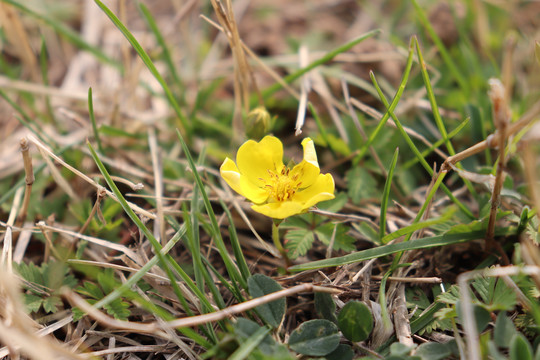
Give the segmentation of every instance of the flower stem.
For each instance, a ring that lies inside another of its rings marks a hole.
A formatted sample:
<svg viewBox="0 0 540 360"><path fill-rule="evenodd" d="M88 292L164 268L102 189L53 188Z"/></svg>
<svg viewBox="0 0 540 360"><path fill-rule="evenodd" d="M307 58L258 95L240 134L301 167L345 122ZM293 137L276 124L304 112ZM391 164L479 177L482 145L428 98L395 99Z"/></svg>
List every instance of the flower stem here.
<svg viewBox="0 0 540 360"><path fill-rule="evenodd" d="M291 261L290 260L287 255L286 251L283 246L280 240L279 233L279 226L282 221L283 220L278 219L274 219L272 225L272 239L275 246L277 248L281 255L285 263L286 267L288 267L292 265Z"/></svg>

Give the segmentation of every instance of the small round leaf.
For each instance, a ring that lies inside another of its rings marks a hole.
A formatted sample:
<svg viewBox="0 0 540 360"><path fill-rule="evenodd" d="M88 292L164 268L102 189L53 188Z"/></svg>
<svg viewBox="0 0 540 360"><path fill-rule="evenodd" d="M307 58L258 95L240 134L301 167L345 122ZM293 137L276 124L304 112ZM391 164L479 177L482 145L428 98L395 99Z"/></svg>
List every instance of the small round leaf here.
<svg viewBox="0 0 540 360"><path fill-rule="evenodd" d="M263 320L276 329L280 325L285 313L286 307L286 302L285 298L282 298L256 307L257 312ZM248 286L249 294L254 298L263 296L283 289L276 281L269 277L261 274L255 274L248 279Z"/></svg>
<svg viewBox="0 0 540 360"><path fill-rule="evenodd" d="M357 342L365 340L368 338L373 328L373 317L368 307L364 303L357 301L350 301L343 307L338 316L338 325L344 336L352 342Z"/></svg>
<svg viewBox="0 0 540 360"><path fill-rule="evenodd" d="M326 360L352 360L354 356L354 352L351 347L351 346L344 344L339 344L337 348L334 351L327 355L325 357Z"/></svg>
<svg viewBox="0 0 540 360"><path fill-rule="evenodd" d="M324 356L332 352L338 347L340 339L339 331L336 325L328 320L320 319L306 321L291 333L288 344L291 349L301 354L312 356Z"/></svg>

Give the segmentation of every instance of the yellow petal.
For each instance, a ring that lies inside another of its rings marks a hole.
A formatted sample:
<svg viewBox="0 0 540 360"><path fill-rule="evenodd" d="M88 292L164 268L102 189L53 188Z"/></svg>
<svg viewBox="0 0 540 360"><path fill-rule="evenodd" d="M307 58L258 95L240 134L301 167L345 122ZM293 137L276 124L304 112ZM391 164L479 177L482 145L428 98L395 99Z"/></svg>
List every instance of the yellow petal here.
<svg viewBox="0 0 540 360"><path fill-rule="evenodd" d="M238 193L243 195L240 185L240 180L241 176L237 167L235 163L230 159L226 158L220 168L220 173L222 177L227 183L230 187Z"/></svg>
<svg viewBox="0 0 540 360"><path fill-rule="evenodd" d="M253 184L244 176L240 174L236 165L230 158L226 158L220 169L220 174L230 187L238 193L254 203L260 203L265 201L268 197L267 191Z"/></svg>
<svg viewBox="0 0 540 360"><path fill-rule="evenodd" d="M278 202L268 203L261 205L252 205L253 210L262 214L269 217L276 219L283 219L303 212L303 208L301 203L297 202L289 201L284 202Z"/></svg>
<svg viewBox="0 0 540 360"><path fill-rule="evenodd" d="M308 187L314 183L320 173L319 165L318 163L314 145L313 141L309 138L305 138L302 142L303 149L304 155L302 162L295 166L291 171L290 177L292 178L297 177L299 182L301 182L300 188L304 188Z"/></svg>
<svg viewBox="0 0 540 360"><path fill-rule="evenodd" d="M246 177L242 175L240 178L240 187L242 191L241 194L245 197L252 202L257 204L265 202L268 198L269 195L266 189L260 187L253 183Z"/></svg>
<svg viewBox="0 0 540 360"><path fill-rule="evenodd" d="M283 146L281 142L278 138L271 136L266 136L259 142L249 140L240 147L237 154L237 160L238 168L243 176L246 176L248 180L254 184L262 186L269 178L268 170L275 172L283 167Z"/></svg>
<svg viewBox="0 0 540 360"><path fill-rule="evenodd" d="M297 192L293 197L292 201L301 203L304 210L306 210L321 201L329 200L335 198L334 193L335 187L333 178L331 174L319 174L316 179L316 180L311 186L307 188Z"/></svg>

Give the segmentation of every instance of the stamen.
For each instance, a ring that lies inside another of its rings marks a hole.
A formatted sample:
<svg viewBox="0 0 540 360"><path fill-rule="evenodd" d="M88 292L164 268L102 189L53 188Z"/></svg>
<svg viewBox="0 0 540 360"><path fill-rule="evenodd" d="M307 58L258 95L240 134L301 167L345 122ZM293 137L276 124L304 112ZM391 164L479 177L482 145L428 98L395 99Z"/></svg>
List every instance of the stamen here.
<svg viewBox="0 0 540 360"><path fill-rule="evenodd" d="M270 199L274 201L280 202L290 200L293 198L301 183L296 183L301 174L296 173L295 175L291 177L291 169L284 166L279 172L274 172L268 169L268 173L270 178L266 180L266 184L263 186L268 193Z"/></svg>

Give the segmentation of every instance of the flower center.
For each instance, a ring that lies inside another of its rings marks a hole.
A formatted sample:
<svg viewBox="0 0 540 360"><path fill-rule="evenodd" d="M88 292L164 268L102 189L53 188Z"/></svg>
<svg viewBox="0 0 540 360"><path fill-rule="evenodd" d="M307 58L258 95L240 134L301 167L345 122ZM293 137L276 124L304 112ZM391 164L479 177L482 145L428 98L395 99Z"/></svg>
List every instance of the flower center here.
<svg viewBox="0 0 540 360"><path fill-rule="evenodd" d="M269 170L267 170L270 176L270 178L265 182L264 187L269 195L270 200L281 202L286 201L291 199L300 186L302 182L298 182L299 175L298 173L293 176L290 176L290 169L284 166L280 172L276 172Z"/></svg>

